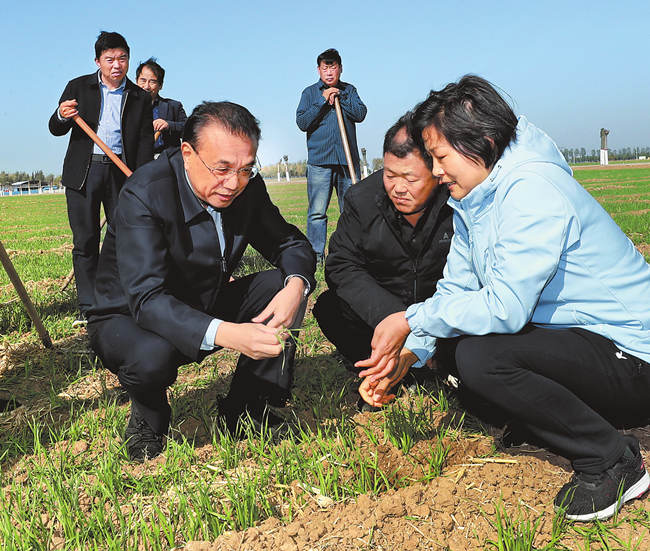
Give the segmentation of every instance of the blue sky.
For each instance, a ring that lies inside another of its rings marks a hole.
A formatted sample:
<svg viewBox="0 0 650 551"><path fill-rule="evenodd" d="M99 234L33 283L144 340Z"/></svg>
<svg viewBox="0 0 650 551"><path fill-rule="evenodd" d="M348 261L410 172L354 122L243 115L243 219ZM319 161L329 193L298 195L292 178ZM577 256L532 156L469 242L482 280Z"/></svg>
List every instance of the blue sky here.
<svg viewBox="0 0 650 551"><path fill-rule="evenodd" d="M224 2L218 1L164 2L35 2L26 0L4 4L0 32L4 72L0 87L0 170L39 170L59 174L68 139L50 136L46 125L68 80L95 70L93 44L100 29L122 32L131 47L130 79L139 61L155 55L167 71L162 95L181 100L188 112L200 101L226 99L243 104L261 121L263 137L258 154L263 165L274 163L285 153L292 161L306 158L305 135L295 126L295 111L303 88L317 80L315 58L324 48L337 47L343 58L343 79L354 84L368 107L367 119L358 128L358 146L367 148L369 159L380 156L384 132L401 114L435 90L469 72L483 76L508 93L516 112L523 114L553 137L560 147L599 148L599 127L608 127L610 148L650 144L650 73L648 69L650 2L550 1L542 2L432 1L331 1Z"/></svg>

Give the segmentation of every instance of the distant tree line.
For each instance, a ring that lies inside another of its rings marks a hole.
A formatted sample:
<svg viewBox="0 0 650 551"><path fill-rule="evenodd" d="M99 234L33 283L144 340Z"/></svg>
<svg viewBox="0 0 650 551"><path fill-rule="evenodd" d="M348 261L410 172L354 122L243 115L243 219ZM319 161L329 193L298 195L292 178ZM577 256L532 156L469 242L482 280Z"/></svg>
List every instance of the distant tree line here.
<svg viewBox="0 0 650 551"><path fill-rule="evenodd" d="M16 182L34 180L44 183L49 183L60 184L61 180L61 175L56 176L52 173L45 174L43 171L39 170L31 173L20 171L12 172L0 171L0 185L5 184L11 184Z"/></svg>
<svg viewBox="0 0 650 551"><path fill-rule="evenodd" d="M288 162L289 173L291 178L295 177L300 178L306 177L307 163L306 159L295 162ZM267 165L262 168L261 171L262 176L267 179L272 178L277 178L278 167L278 163ZM383 158L374 158L370 164L370 170L373 172L383 168ZM280 173L283 180L285 177L285 172L284 163L282 163L280 167Z"/></svg>
<svg viewBox="0 0 650 551"><path fill-rule="evenodd" d="M561 151L568 163L588 163L600 161L600 149L592 149L588 152L584 147L580 148L562 148ZM634 160L641 156L644 156L650 159L650 147L647 146L643 147L629 147L617 149L608 149L608 157L609 161L618 160Z"/></svg>

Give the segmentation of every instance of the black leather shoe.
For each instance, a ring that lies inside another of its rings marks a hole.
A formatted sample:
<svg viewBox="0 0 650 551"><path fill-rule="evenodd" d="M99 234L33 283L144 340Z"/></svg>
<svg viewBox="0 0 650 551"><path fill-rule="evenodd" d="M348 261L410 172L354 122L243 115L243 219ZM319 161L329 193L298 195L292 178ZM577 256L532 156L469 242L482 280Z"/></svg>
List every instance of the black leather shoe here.
<svg viewBox="0 0 650 551"><path fill-rule="evenodd" d="M128 457L132 461L141 463L146 460L155 458L162 453L164 446L164 434L159 434L155 432L132 404L131 409L131 414L124 438L126 444Z"/></svg>

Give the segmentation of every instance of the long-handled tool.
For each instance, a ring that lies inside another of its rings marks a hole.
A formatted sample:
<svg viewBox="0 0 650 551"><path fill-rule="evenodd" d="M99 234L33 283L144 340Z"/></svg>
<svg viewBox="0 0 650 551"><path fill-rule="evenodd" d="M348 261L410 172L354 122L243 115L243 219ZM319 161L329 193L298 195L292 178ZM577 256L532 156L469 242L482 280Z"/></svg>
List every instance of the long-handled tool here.
<svg viewBox="0 0 650 551"><path fill-rule="evenodd" d="M131 176L132 172L116 154L104 143L83 119L79 115L75 115L73 119L78 125L104 152L117 166L127 177Z"/></svg>
<svg viewBox="0 0 650 551"><path fill-rule="evenodd" d="M0 260L14 287L25 307L35 327L42 342L46 348L53 348L51 339L31 300L10 259L2 242L0 240Z"/></svg>
<svg viewBox="0 0 650 551"><path fill-rule="evenodd" d="M73 119L78 125L102 150L116 165L126 176L127 178L131 176L132 172L120 158L104 143L83 119L79 115L75 115ZM69 273L60 291L65 291L74 276L74 269L69 272ZM105 217L101 219L100 227L100 231L106 223L106 218Z"/></svg>
<svg viewBox="0 0 650 551"><path fill-rule="evenodd" d="M353 163L345 126L338 96L335 96L334 100L334 104L339 128L349 170L352 183L353 184L357 183L357 179Z"/></svg>

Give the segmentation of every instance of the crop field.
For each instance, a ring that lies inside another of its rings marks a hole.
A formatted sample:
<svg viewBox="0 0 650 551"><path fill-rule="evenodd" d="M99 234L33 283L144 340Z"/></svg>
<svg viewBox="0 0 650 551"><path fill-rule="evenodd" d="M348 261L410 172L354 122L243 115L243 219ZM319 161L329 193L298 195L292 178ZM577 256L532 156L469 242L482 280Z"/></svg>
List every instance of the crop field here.
<svg viewBox="0 0 650 551"><path fill-rule="evenodd" d="M200 364L184 365L169 392L173 419L165 453L141 465L128 462L122 440L129 413L128 398L113 375L102 367L89 347L85 329L71 327L76 315L75 286L60 290L71 265L72 243L63 195L0 198L0 237L56 345L52 350L44 349L4 271L0 269L0 397L9 402L0 416L0 550L90 549L95 550L336 550L432 549L437 550L650 550L650 498L633 501L615 518L604 523L572 524L553 512L552 499L571 474L569 462L545 450L526 445L506 449L501 446L502 430L485 424L461 410L454 391L434 378L377 413L358 413L354 381L310 314L314 299L325 287L322 269L317 273L318 287L312 295L299 341L294 392L285 414L295 420L295 431L284 438L246 430L241 440L235 440L216 422L216 398L226 391L238 356L230 351L217 352ZM650 261L650 166L576 169L576 177L605 208ZM269 192L285 217L305 232L307 201L304 181L290 184L268 183ZM630 430L641 442L647 464L650 459L650 426ZM334 195L330 207L329 232L334 230L338 214ZM264 261L250 253L243 271Z"/></svg>

